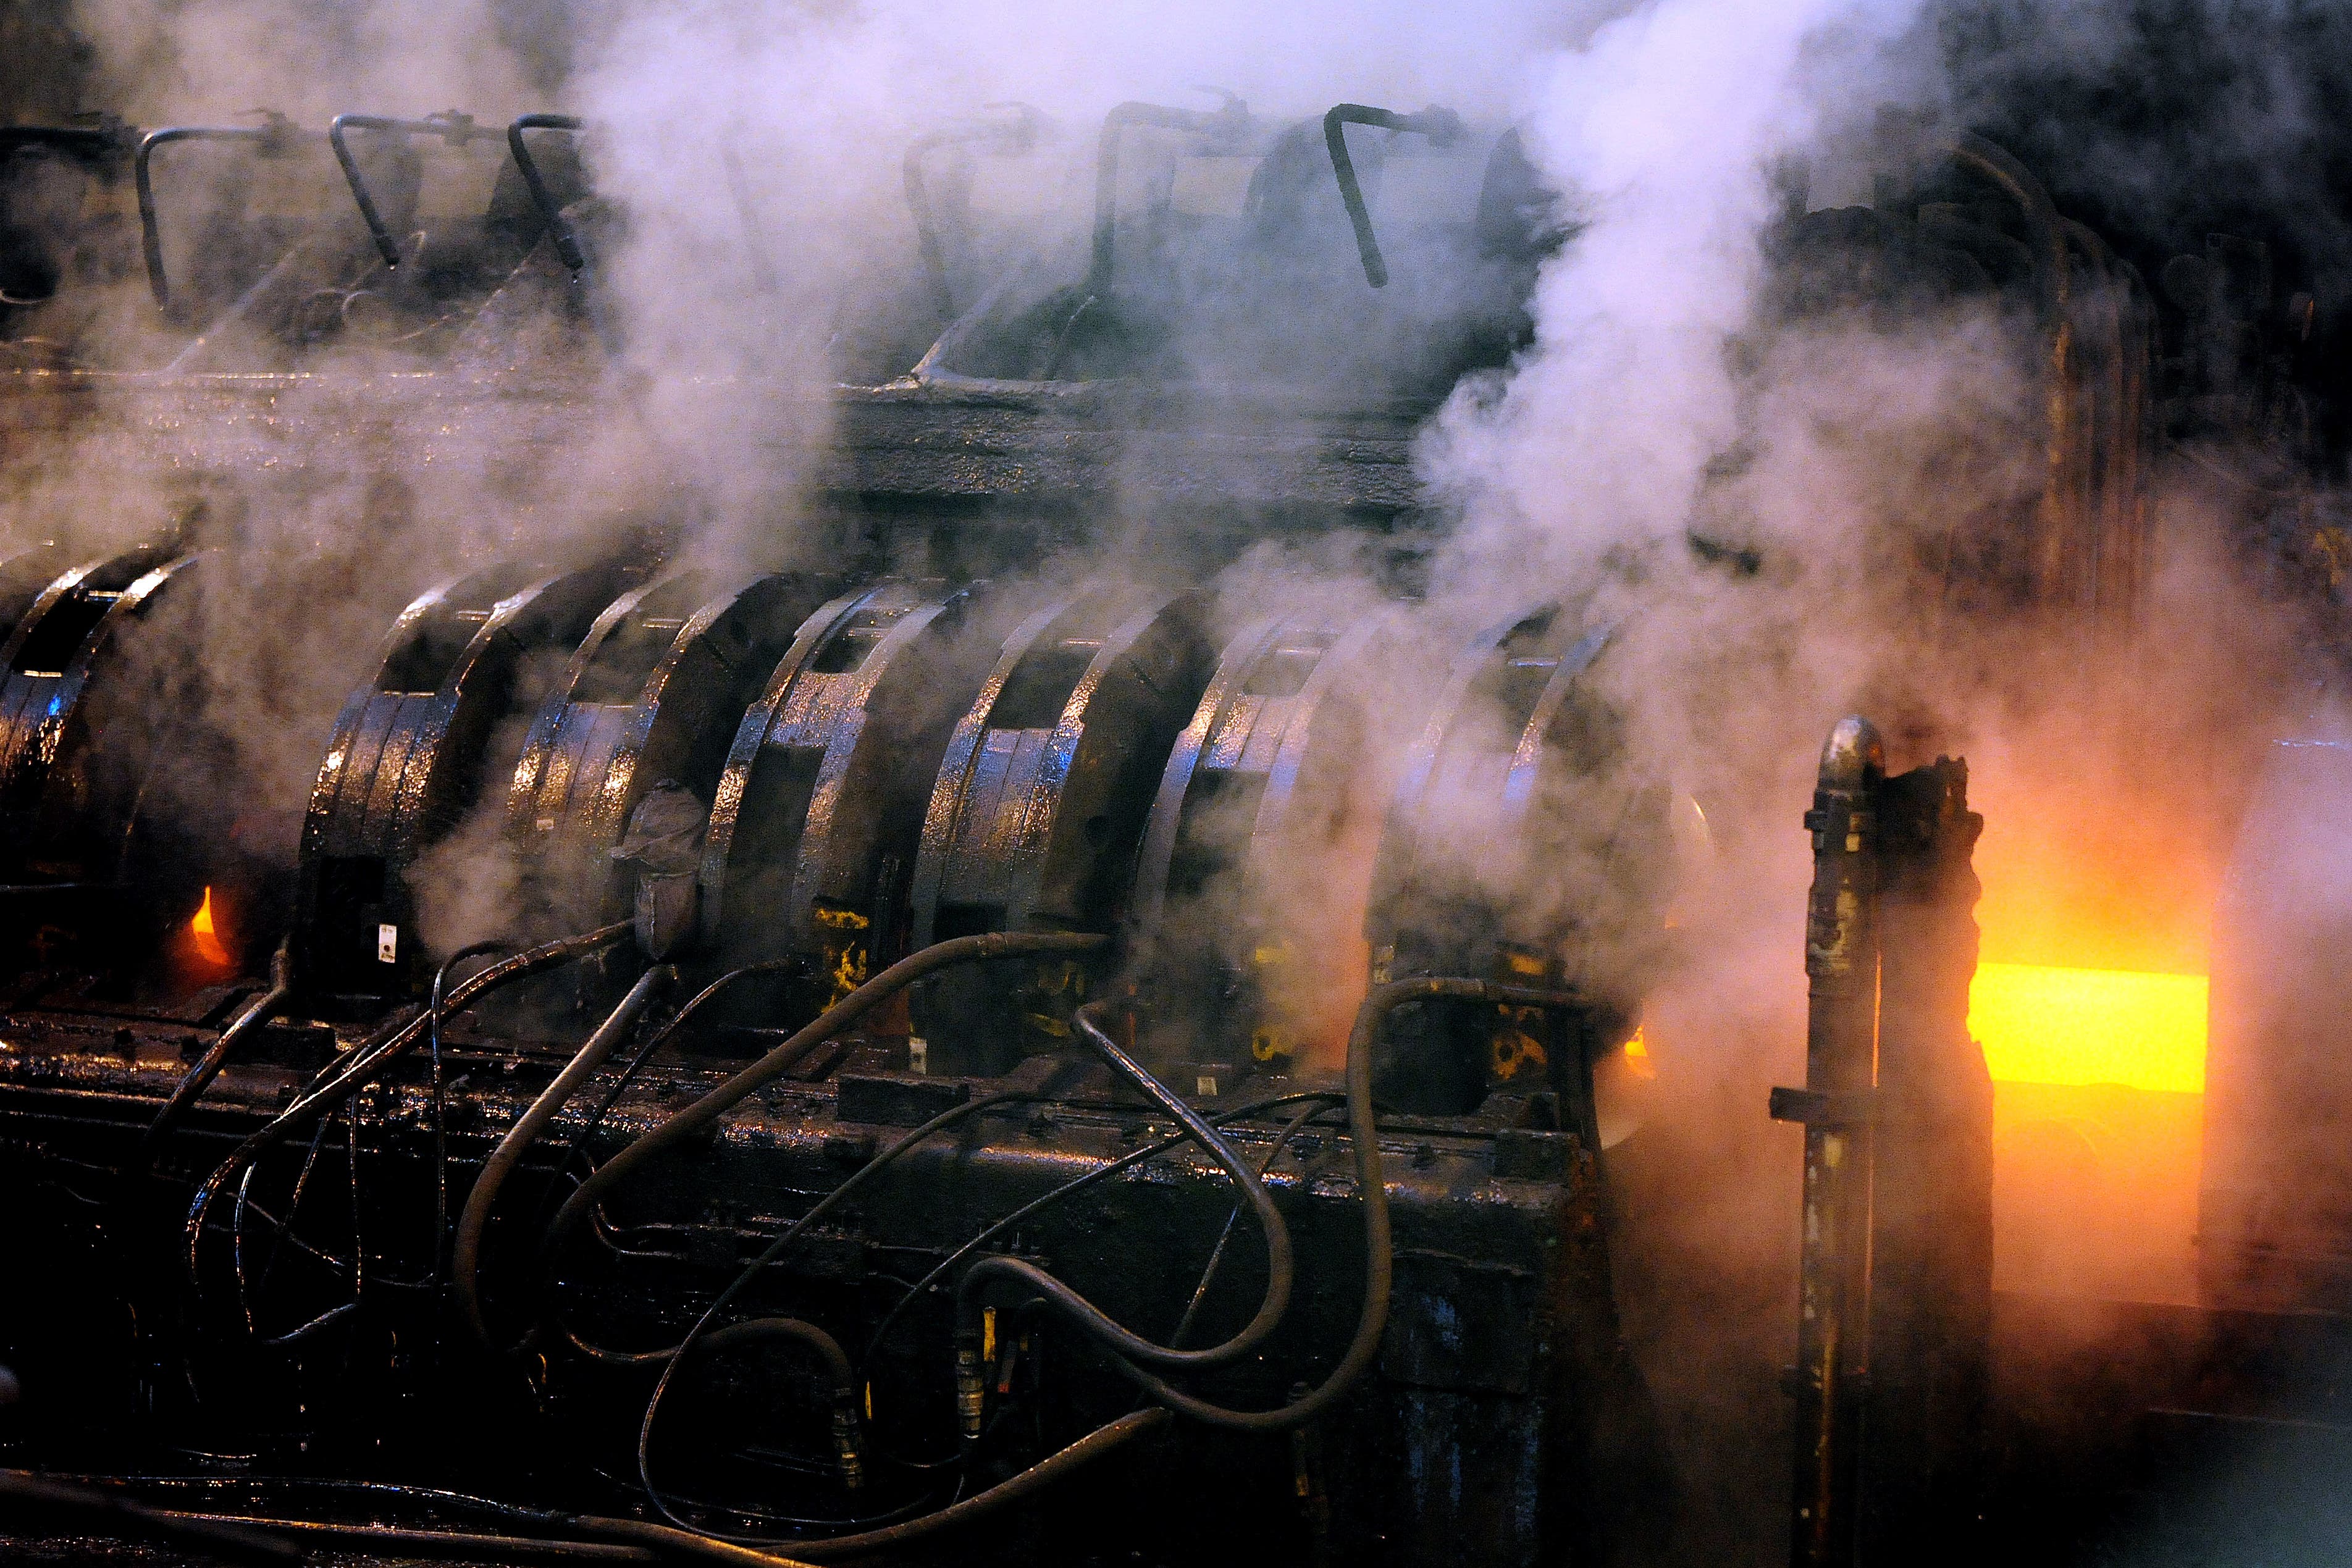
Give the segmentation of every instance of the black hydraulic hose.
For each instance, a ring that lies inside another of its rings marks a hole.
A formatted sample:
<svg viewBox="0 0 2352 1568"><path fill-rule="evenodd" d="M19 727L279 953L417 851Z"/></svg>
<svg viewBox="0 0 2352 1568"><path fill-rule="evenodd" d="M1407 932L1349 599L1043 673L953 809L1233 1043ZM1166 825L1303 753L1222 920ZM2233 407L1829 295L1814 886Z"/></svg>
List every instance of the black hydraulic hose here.
<svg viewBox="0 0 2352 1568"><path fill-rule="evenodd" d="M746 1344L781 1338L799 1343L824 1364L832 1398L831 1427L837 1473L845 1486L853 1490L863 1487L865 1443L856 1375L845 1353L834 1336L813 1323L789 1317L773 1316L730 1323L703 1334L699 1344L706 1354L717 1354Z"/></svg>
<svg viewBox="0 0 2352 1568"><path fill-rule="evenodd" d="M1396 131L1426 134L1433 143L1443 146L1461 136L1463 121L1451 110L1433 106L1414 115L1363 105L1344 103L1333 106L1323 117L1324 135L1339 189L1355 233L1366 282L1374 288L1384 287L1390 277L1345 139L1344 126L1358 123Z"/></svg>
<svg viewBox="0 0 2352 1568"><path fill-rule="evenodd" d="M1053 1189L994 1222L940 1262L893 1305L869 1338L863 1360L870 1363L890 1328L909 1303L918 1299L971 1254L1032 1217L1126 1169L1156 1157L1191 1141L1190 1133L1180 1133L1136 1149ZM1268 1098L1223 1112L1209 1120L1218 1125L1253 1116L1285 1104L1311 1100L1324 1105L1339 1097L1327 1090Z"/></svg>
<svg viewBox="0 0 2352 1568"><path fill-rule="evenodd" d="M651 1562L657 1559L652 1548L617 1543L473 1531L461 1532L155 1506L123 1498L146 1517L199 1528L216 1527L339 1538L379 1550L396 1549L404 1556L420 1551L432 1557L480 1557L501 1562L522 1558L552 1557L592 1561ZM123 1490L154 1494L236 1492L254 1497L289 1491L460 1511L547 1531L572 1529L572 1515L435 1489L305 1477L128 1476L43 1476L47 1483L86 1490L90 1496L110 1501ZM289 1547L283 1557L273 1552L269 1561L300 1561L300 1553ZM0 1485L9 1474L23 1476L26 1472L0 1472Z"/></svg>
<svg viewBox="0 0 2352 1568"><path fill-rule="evenodd" d="M710 981L652 1034L638 1050L622 1077L599 1107L591 1123L600 1122L626 1083L659 1047L672 1038L704 1008L744 979L771 975L801 973L808 969L807 960L797 956L759 961L730 970Z"/></svg>
<svg viewBox="0 0 2352 1568"><path fill-rule="evenodd" d="M161 128L144 136L133 157L134 188L142 224L143 257L152 295L159 310L169 310L170 293L160 238L160 228L150 169L152 153L162 146L183 141L245 141L258 143L264 157L281 153L295 137L294 126L284 116L269 111L262 126L222 127L185 126Z"/></svg>
<svg viewBox="0 0 2352 1568"><path fill-rule="evenodd" d="M551 113L530 113L520 116L510 123L506 133L509 150L531 201L547 228L562 262L575 277L585 269L588 262L569 223L564 217L527 145L526 132L536 129L578 132L584 123L576 116Z"/></svg>
<svg viewBox="0 0 2352 1568"><path fill-rule="evenodd" d="M412 1561L462 1559L504 1563L526 1561L646 1563L659 1561L656 1550L615 1542L577 1541L251 1515L208 1514L154 1510L148 1516L194 1531L200 1529L277 1531L333 1544L379 1559L387 1554ZM289 1547L286 1555L269 1561L300 1563L307 1560L301 1549Z"/></svg>
<svg viewBox="0 0 2352 1568"><path fill-rule="evenodd" d="M279 946L271 961L271 985L221 1031L216 1040L180 1080L143 1135L137 1157L137 1169L150 1169L169 1133L222 1071L238 1045L275 1017L293 993L290 940Z"/></svg>
<svg viewBox="0 0 2352 1568"><path fill-rule="evenodd" d="M908 986L945 967L1003 957L1090 952L1108 945L1108 936L1085 933L992 933L939 942L898 960L845 996L766 1055L625 1145L568 1197L551 1223L545 1242L546 1257L554 1260L565 1239L614 1186L655 1155L694 1136L745 1098L787 1071L809 1052Z"/></svg>
<svg viewBox="0 0 2352 1568"><path fill-rule="evenodd" d="M31 1471L0 1469L0 1518L29 1511L69 1520L73 1527L153 1538L186 1551L243 1563L300 1565L303 1553L292 1545L256 1532L249 1526L259 1521L210 1520L152 1509L108 1493L60 1483Z"/></svg>
<svg viewBox="0 0 2352 1568"><path fill-rule="evenodd" d="M593 1171L587 1159L586 1143L652 1057L669 1040L705 1005L742 979L761 975L804 971L808 965L799 956L763 960L727 972L709 983L672 1017L643 1040L572 1140L575 1162L588 1166L582 1178ZM567 1339L591 1355L603 1356L606 1354L567 1332Z"/></svg>
<svg viewBox="0 0 2352 1568"><path fill-rule="evenodd" d="M479 1284L480 1244L497 1197L527 1152L592 1076L625 1043L642 1014L676 978L676 969L664 964L645 972L547 1088L516 1121L484 1164L470 1190L458 1220L451 1260L451 1282L467 1326L480 1344L495 1352L529 1347L537 1332L527 1333L520 1346L503 1347L493 1340L484 1313Z"/></svg>
<svg viewBox="0 0 2352 1568"><path fill-rule="evenodd" d="M716 1329L703 1335L699 1344L706 1353L716 1354L750 1343L774 1338L793 1339L810 1348L824 1364L832 1391L837 1396L854 1396L857 1381L845 1352L833 1335L804 1321L782 1316L742 1321Z"/></svg>
<svg viewBox="0 0 2352 1568"><path fill-rule="evenodd" d="M670 1553L695 1556L740 1568L801 1568L801 1564L870 1555L908 1546L997 1513L1008 1506L1026 1500L1072 1473L1165 1427L1169 1419L1164 1410L1150 1409L1121 1416L985 1491L919 1519L853 1535L793 1543L793 1558L730 1542L688 1530L642 1521L577 1515L571 1526L593 1535L644 1543Z"/></svg>
<svg viewBox="0 0 2352 1568"><path fill-rule="evenodd" d="M191 1203L185 1223L186 1260L192 1281L199 1278L198 1263L205 1218L216 1195L248 1164L287 1131L306 1123L415 1044L431 1019L417 1014L398 1024L384 1039L362 1045L351 1053L352 1059L242 1142L199 1187ZM626 939L634 931L633 922L621 921L573 936L558 939L527 950L473 975L449 994L441 1011L455 1011L488 991Z"/></svg>
<svg viewBox="0 0 2352 1568"><path fill-rule="evenodd" d="M942 1112L920 1124L844 1180L774 1239L702 1312L675 1351L668 1355L642 1416L636 1452L640 1483L655 1508L674 1523L685 1527L653 1484L650 1469L650 1441L660 1406L689 1353L711 1334L713 1320L758 1278L761 1271L820 1219L828 1215L914 1147L935 1134L1006 1103L1033 1103L1038 1095L1007 1091L974 1099Z"/></svg>
<svg viewBox="0 0 2352 1568"><path fill-rule="evenodd" d="M997 1280L1008 1281L1028 1295L1043 1299L1048 1307L1102 1345L1130 1362L1178 1370L1203 1370L1225 1364L1253 1353L1279 1325L1288 1308L1296 1273L1287 1228L1258 1175L1197 1112L1124 1051L1099 1025L1107 1002L1099 1000L1080 1007L1075 1017L1077 1035L1104 1061L1173 1117L1232 1178L1265 1238L1268 1281L1255 1314L1242 1330L1220 1345L1192 1352L1151 1342L1117 1322L1066 1284L1027 1260L1004 1255L986 1257L968 1270L959 1286L960 1333L977 1336L982 1297Z"/></svg>
<svg viewBox="0 0 2352 1568"><path fill-rule="evenodd" d="M401 263L400 250L369 191L346 139L350 130L386 131L404 135L438 135L454 147L461 147L473 141L499 134L492 128L475 125L470 116L450 112L410 120L360 114L341 114L330 122L329 141L373 241L387 269L397 269Z"/></svg>
<svg viewBox="0 0 2352 1568"><path fill-rule="evenodd" d="M1365 1294L1355 1334L1338 1365L1319 1385L1288 1405L1267 1411L1234 1411L1180 1392L1148 1371L1117 1357L1111 1362L1160 1404L1179 1414L1226 1429L1259 1432L1287 1431L1317 1416L1346 1395L1376 1357L1385 1328L1392 1285L1393 1260L1390 1218L1371 1097L1371 1047L1387 1015L1401 1006L1447 997L1515 1006L1562 1006L1577 1000L1572 993L1462 978L1421 976L1373 988L1360 1008L1348 1044L1346 1079L1350 1141L1364 1217L1366 1249Z"/></svg>
<svg viewBox="0 0 2352 1568"><path fill-rule="evenodd" d="M469 945L448 956L436 969L428 1001L430 1103L434 1153L436 1203L431 1280L437 1311L447 1262L449 1219L446 1089L441 1034L446 978L452 968L467 958L508 952L509 944L489 939Z"/></svg>
<svg viewBox="0 0 2352 1568"><path fill-rule="evenodd" d="M759 961L728 972L712 980L661 1027L651 1033L638 1047L572 1141L575 1155L584 1161L587 1140L654 1053L708 1004L742 980L764 975L803 972L808 967L805 960L795 956ZM619 1351L593 1343L558 1321L554 1326L572 1347L591 1359L612 1364L647 1364L667 1359L676 1347L640 1352Z"/></svg>
<svg viewBox="0 0 2352 1568"><path fill-rule="evenodd" d="M1193 1291L1169 1338L1171 1346L1181 1346L1190 1332L1217 1277L1243 1212L1239 1204L1228 1213ZM1297 1113L1283 1126L1257 1171L1262 1182L1295 1135L1325 1109L1320 1105L1310 1105Z"/></svg>

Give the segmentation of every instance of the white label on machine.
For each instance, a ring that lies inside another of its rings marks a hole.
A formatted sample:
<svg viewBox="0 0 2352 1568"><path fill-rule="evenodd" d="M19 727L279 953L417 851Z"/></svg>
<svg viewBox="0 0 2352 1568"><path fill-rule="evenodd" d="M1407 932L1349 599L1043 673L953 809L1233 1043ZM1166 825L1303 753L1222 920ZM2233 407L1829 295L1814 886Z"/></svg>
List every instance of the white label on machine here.
<svg viewBox="0 0 2352 1568"><path fill-rule="evenodd" d="M1214 1097L1218 1092L1217 1079L1211 1075L1202 1074L1196 1076L1196 1097Z"/></svg>
<svg viewBox="0 0 2352 1568"><path fill-rule="evenodd" d="M908 1069L911 1073L919 1075L928 1075L928 1041L920 1037L909 1037L908 1041Z"/></svg>
<svg viewBox="0 0 2352 1568"><path fill-rule="evenodd" d="M396 924L380 924L377 930L376 954L379 963L390 964L396 961L398 933Z"/></svg>

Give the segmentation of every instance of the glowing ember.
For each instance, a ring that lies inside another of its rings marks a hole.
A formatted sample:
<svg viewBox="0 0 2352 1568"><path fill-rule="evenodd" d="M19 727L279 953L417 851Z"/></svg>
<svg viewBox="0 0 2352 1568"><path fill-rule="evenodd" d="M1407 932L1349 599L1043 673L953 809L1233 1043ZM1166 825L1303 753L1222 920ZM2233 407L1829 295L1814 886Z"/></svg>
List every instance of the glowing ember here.
<svg viewBox="0 0 2352 1568"><path fill-rule="evenodd" d="M213 909L212 889L207 886L201 905L190 923L189 929L196 955L206 964L225 967L232 963L231 956L218 936Z"/></svg>
<svg viewBox="0 0 2352 1568"><path fill-rule="evenodd" d="M1634 1077L1646 1080L1654 1079L1656 1075L1656 1067L1647 1048L1644 1030L1638 1028L1622 1049L1626 1070Z"/></svg>
<svg viewBox="0 0 2352 1568"><path fill-rule="evenodd" d="M2201 1093L2204 1088L2208 981L2201 976L1988 963L1979 965L1971 990L1969 1028L1982 1048L1995 1081L2053 1084L2114 1084L2143 1090Z"/></svg>

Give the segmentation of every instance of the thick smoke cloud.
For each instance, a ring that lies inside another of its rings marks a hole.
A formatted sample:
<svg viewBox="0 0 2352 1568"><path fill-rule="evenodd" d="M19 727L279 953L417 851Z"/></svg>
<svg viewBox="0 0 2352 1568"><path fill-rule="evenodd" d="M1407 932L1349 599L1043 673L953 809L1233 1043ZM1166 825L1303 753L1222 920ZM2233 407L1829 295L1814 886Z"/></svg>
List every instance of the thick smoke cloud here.
<svg viewBox="0 0 2352 1568"><path fill-rule="evenodd" d="M595 369L587 439L535 450L488 418L419 465L381 451L349 473L219 493L139 479L97 493L136 458L94 438L9 494L16 536L65 525L97 544L200 498L229 518L255 586L215 617L205 657L226 672L246 754L297 809L329 716L394 607L434 577L497 549L576 559L636 528L725 564L799 565L837 547L839 530L816 517L837 382L897 373L928 306L900 161L922 132L1018 100L1054 128L1031 152L989 163L1022 247L1081 253L1095 127L1117 101L1213 104L1205 84L1285 116L1341 101L1451 107L1490 128L1514 122L1573 235L1537 278L1531 340L1506 369L1465 382L1422 434L1419 465L1442 516L1408 634L1424 649L1553 596L1621 629L1604 672L1643 758L1708 821L1677 910L1683 964L1652 1000L1646 1025L1661 1065L1656 1135L1624 1156L1629 1201L1646 1207L1627 1267L1693 1282L1694 1317L1631 1323L1675 1413L1732 1406L1713 1472L1735 1477L1694 1535L1727 1554L1734 1517L1779 1483L1769 1378L1783 1334L1790 1145L1759 1126L1763 1085L1793 1078L1801 1028L1802 810L1814 747L1838 713L1871 710L1895 733L1900 767L1965 750L1992 825L1984 851L1997 901L2106 883L2119 862L2210 873L2191 823L2214 795L2151 785L2147 758L2234 747L2263 723L2284 637L2249 632L2219 662L2199 651L2237 591L2212 542L2232 501L2165 483L2143 634L2089 657L2041 625L1952 603L1936 552L2012 512L2036 486L2030 352L2015 321L1984 308L1787 320L1770 298L1769 234L1792 211L1865 204L1883 108L1927 131L1979 125L2008 137L2074 203L2155 210L2183 235L2196 228L2177 165L2224 183L2249 170L2264 204L2323 214L2333 171L2294 157L2330 78L2288 70L2304 23L2207 29L2228 43L2223 142L2038 118L2030 107L2149 71L2151 21L2134 7L1656 0L1570 6L993 5L456 5L416 0L318 6L204 0L162 8L80 0L70 20L85 45L25 112L108 107L144 125L278 108L315 127L335 112L572 110L589 119L598 287L617 351ZM1346 620L1385 597L1359 553L1259 549L1226 573L1234 622L1278 604L1321 605ZM2147 940L2143 904L2114 896L2087 950L2063 914L2027 915L2014 956L2190 966L2201 958L2193 894ZM450 841L434 934L444 946L499 933L513 877L478 831ZM1085 565L1148 572L1118 551L1136 520L1112 509ZM1308 890L1349 883L1360 836L1330 866L1297 878ZM2336 256L2346 241L2315 216L2305 249ZM291 593L311 607L291 621L262 612ZM2118 737L2116 689L2142 724Z"/></svg>

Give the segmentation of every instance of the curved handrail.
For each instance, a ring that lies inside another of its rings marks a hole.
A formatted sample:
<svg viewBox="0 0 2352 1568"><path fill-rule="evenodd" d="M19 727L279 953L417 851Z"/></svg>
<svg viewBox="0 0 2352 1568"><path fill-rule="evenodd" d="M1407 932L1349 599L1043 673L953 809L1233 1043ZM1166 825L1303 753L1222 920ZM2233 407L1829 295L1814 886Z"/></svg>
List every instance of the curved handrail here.
<svg viewBox="0 0 2352 1568"><path fill-rule="evenodd" d="M299 133L289 119L278 111L260 110L265 122L257 127L177 126L160 128L145 135L139 142L133 162L134 185L142 226L142 252L152 292L160 311L170 308L170 293L160 239L160 229L152 181L151 163L154 152L163 145L184 141L242 141L257 143L261 157L281 156L292 144Z"/></svg>
<svg viewBox="0 0 2352 1568"><path fill-rule="evenodd" d="M553 113L528 113L517 118L509 125L506 135L509 150L531 201L549 231L560 259L575 277L586 269L587 260L576 236L529 151L525 132L535 129L577 132L583 129L583 121L576 116Z"/></svg>
<svg viewBox="0 0 2352 1568"><path fill-rule="evenodd" d="M1123 129L1131 125L1146 125L1193 132L1233 141L1245 134L1252 122L1245 101L1226 91L1223 105L1215 111L1197 110L1131 101L1114 107L1105 118L1098 153L1092 257L1087 284L1089 295L1107 291L1113 270L1118 141Z"/></svg>
<svg viewBox="0 0 2352 1568"><path fill-rule="evenodd" d="M1048 125L1045 115L1023 101L985 104L987 110L1010 111L1011 119L1003 121L968 121L927 132L911 142L902 159L902 181L906 198L916 225L919 256L932 289L937 312L942 322L954 319L953 298L945 250L929 201L924 164L930 154L942 147L982 143L992 144L1008 154L1024 153L1035 145Z"/></svg>
<svg viewBox="0 0 2352 1568"><path fill-rule="evenodd" d="M1345 141L1344 126L1357 124L1428 136L1433 145L1443 147L1460 138L1464 131L1463 120L1454 110L1433 105L1412 115L1370 106L1344 103L1333 106L1322 118L1324 135L1339 189L1355 233L1366 281L1373 288L1384 287L1390 277Z"/></svg>
<svg viewBox="0 0 2352 1568"><path fill-rule="evenodd" d="M478 125L471 116L449 110L415 120L357 114L340 114L330 123L329 140L371 236L388 270L396 270L401 261L398 246L366 186L365 181L349 147L347 134L350 130L366 130L404 135L439 135L449 146L461 148L472 141L501 134L493 127Z"/></svg>

